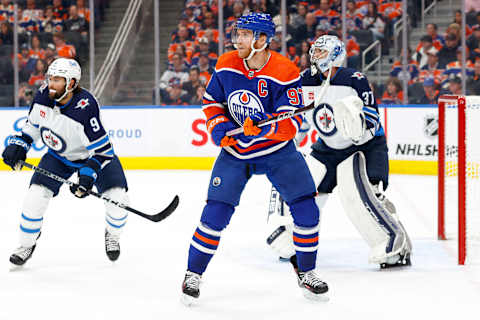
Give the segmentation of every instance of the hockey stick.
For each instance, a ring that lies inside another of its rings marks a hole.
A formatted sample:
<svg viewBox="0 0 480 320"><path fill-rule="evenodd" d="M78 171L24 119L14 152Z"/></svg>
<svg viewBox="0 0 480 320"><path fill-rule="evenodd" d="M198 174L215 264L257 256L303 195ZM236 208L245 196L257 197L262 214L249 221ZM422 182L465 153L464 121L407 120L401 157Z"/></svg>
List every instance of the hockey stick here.
<svg viewBox="0 0 480 320"><path fill-rule="evenodd" d="M149 215L141 212L122 203L114 200L102 194L97 193L91 190L90 189L87 193L119 207L154 222L158 222L161 221L170 215L177 207L179 203L179 198L177 194L172 201L165 209L160 212L153 215ZM19 162L21 166L24 166L32 170L59 182L64 183L70 186L77 185L71 181L58 176L53 173L21 160Z"/></svg>
<svg viewBox="0 0 480 320"><path fill-rule="evenodd" d="M284 120L302 114L315 108L319 105L325 94L328 87L329 87L332 70L331 66L327 78L322 86L321 91L314 101L307 106L290 111L281 113L278 115L269 119L262 120L255 124L258 127L266 126L266 125ZM233 129L227 132L225 136L230 136L242 133L243 131L243 127Z"/></svg>

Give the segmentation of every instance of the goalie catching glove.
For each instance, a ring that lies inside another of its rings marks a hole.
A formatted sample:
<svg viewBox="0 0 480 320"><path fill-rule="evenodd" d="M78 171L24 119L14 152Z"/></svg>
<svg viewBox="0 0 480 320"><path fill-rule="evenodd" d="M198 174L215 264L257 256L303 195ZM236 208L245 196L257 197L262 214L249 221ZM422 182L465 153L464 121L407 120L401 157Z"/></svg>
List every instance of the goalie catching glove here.
<svg viewBox="0 0 480 320"><path fill-rule="evenodd" d="M345 139L351 139L354 144L358 144L362 138L366 130L365 117L363 111L363 101L357 96L348 96L337 101L333 105L333 110L336 127Z"/></svg>

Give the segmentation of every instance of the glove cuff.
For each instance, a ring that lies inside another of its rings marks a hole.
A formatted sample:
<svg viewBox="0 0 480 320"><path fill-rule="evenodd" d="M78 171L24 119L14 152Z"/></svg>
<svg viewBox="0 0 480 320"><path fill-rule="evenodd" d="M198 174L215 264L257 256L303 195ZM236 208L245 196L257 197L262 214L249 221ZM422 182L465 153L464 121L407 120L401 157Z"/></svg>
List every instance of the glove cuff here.
<svg viewBox="0 0 480 320"><path fill-rule="evenodd" d="M31 146L31 142L33 142L33 140L29 137L25 135L21 135L23 136L10 136L7 141L7 144L10 145L17 145L24 148L26 152L28 152Z"/></svg>
<svg viewBox="0 0 480 320"><path fill-rule="evenodd" d="M101 169L100 163L94 159L90 157L84 166L79 169L79 175L87 176L91 177L95 182Z"/></svg>

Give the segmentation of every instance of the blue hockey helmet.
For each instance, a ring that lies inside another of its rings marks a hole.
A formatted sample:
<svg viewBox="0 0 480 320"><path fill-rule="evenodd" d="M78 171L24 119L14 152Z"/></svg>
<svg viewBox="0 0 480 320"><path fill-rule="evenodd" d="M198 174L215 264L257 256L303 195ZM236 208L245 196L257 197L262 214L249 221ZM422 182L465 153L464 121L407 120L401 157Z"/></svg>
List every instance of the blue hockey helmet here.
<svg viewBox="0 0 480 320"><path fill-rule="evenodd" d="M248 14L241 16L236 22L235 26L233 30L232 41L235 45L236 41L236 31L239 29L245 29L253 31L255 41L256 39L257 41L262 33L267 36L267 43L270 43L271 38L275 35L275 25L272 20L270 14L262 13L248 13Z"/></svg>

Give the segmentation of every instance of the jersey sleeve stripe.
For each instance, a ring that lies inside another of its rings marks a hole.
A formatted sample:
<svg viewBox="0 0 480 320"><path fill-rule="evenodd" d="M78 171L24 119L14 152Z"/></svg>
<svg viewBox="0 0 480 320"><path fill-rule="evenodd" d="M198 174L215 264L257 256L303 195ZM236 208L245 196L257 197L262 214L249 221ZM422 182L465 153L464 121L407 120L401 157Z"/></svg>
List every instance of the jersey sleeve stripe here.
<svg viewBox="0 0 480 320"><path fill-rule="evenodd" d="M95 149L103 145L108 142L109 142L109 138L108 135L104 135L104 136L98 139L88 146L87 145L86 149L89 150Z"/></svg>
<svg viewBox="0 0 480 320"><path fill-rule="evenodd" d="M220 115L224 115L225 113L223 108L220 108L213 106L211 107L210 107L203 109L203 111L207 119L209 120L216 116Z"/></svg>

